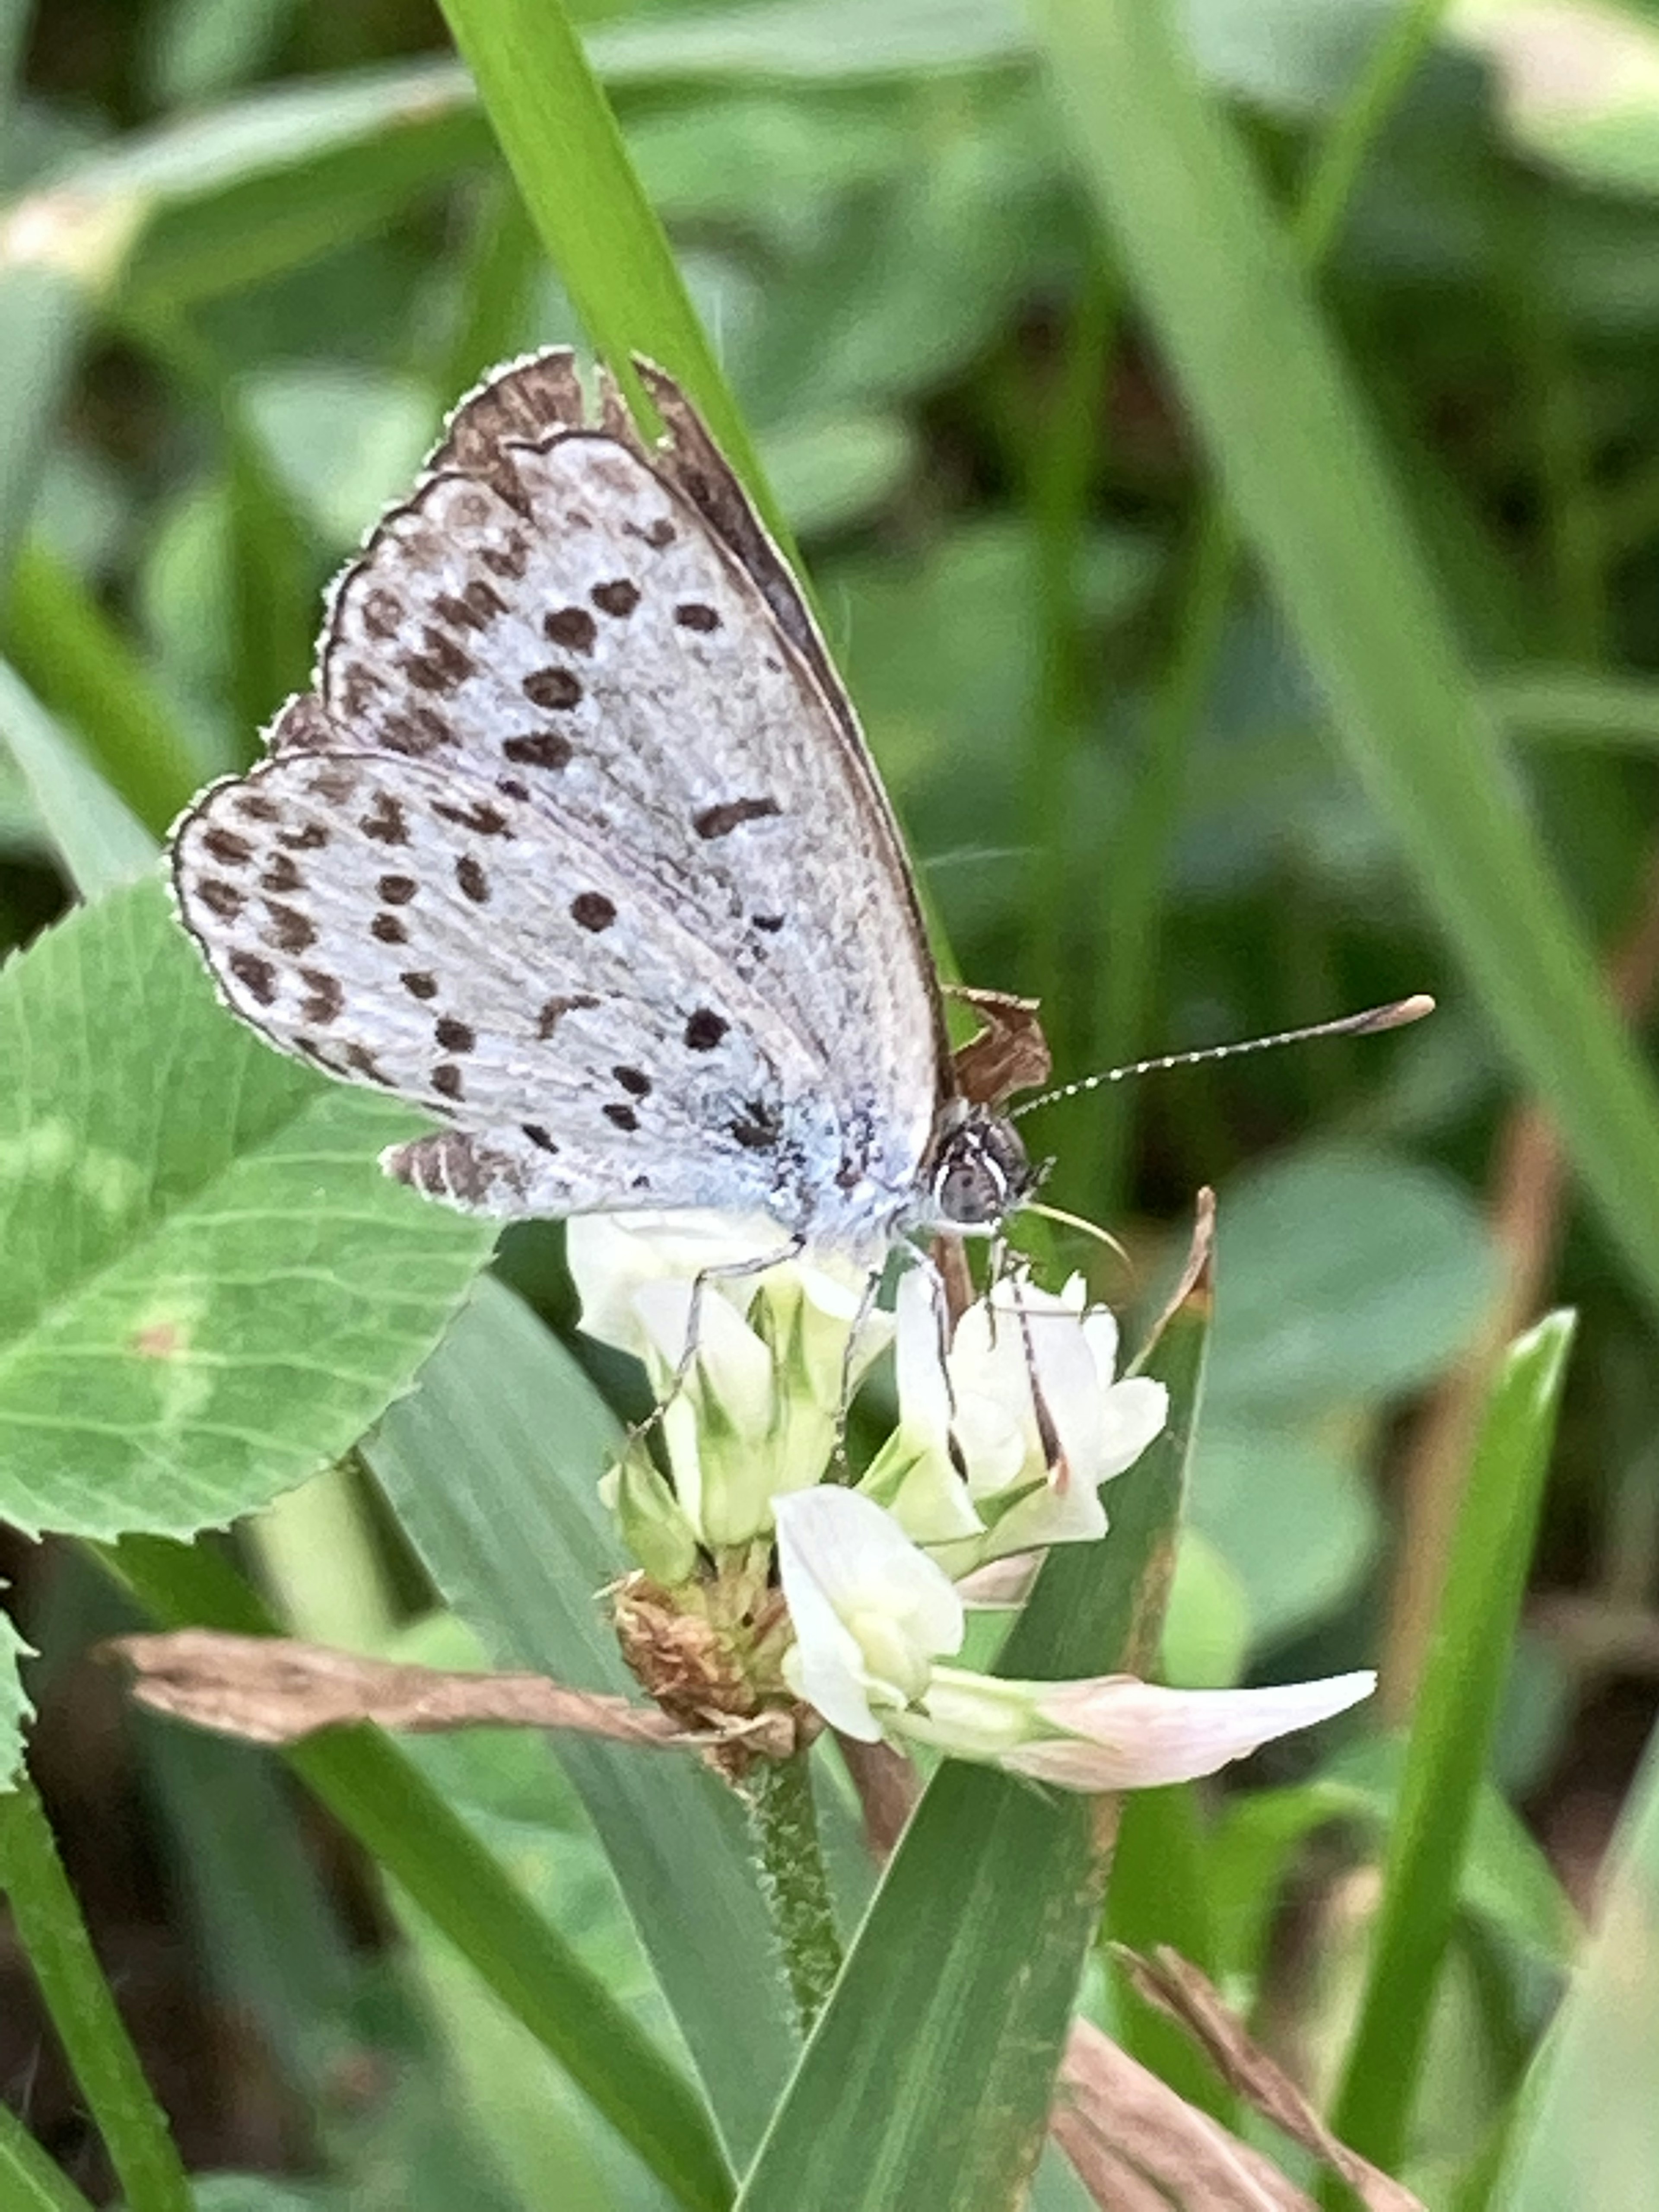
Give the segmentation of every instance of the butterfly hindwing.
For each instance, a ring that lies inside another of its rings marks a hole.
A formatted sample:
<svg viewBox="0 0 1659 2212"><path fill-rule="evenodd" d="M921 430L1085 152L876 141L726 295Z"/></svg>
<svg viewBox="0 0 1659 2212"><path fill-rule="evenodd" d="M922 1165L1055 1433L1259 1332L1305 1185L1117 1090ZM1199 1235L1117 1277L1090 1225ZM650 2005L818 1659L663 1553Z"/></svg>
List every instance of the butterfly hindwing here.
<svg viewBox="0 0 1659 2212"><path fill-rule="evenodd" d="M565 1212L597 1205L725 1203L729 1187L761 1205L771 1193L786 1133L798 1141L823 1073L791 1030L672 913L588 846L525 804L420 763L335 751L282 755L243 778L214 787L179 829L173 854L179 903L234 1009L276 1043L337 1075L407 1097L465 1131L487 1132L539 1176L535 1211Z"/></svg>

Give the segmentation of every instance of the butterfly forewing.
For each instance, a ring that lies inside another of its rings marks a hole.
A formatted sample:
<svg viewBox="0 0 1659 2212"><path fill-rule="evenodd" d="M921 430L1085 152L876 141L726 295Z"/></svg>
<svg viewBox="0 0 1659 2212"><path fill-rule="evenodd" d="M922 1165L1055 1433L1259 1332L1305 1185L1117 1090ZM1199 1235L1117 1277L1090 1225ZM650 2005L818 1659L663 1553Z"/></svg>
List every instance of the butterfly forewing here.
<svg viewBox="0 0 1659 2212"><path fill-rule="evenodd" d="M506 374L457 416L434 471L385 521L338 587L321 648L317 693L293 702L272 732L273 761L210 793L179 832L175 870L182 912L234 1006L277 1042L350 1079L380 1084L440 1112L462 1132L399 1164L410 1180L503 1212L635 1204L768 1205L794 1225L833 1231L840 1199L866 1207L914 1184L944 1081L936 996L902 858L844 699L827 696L804 608L779 621L780 562L757 578L727 536L624 434L569 427L574 380L562 355Z"/></svg>

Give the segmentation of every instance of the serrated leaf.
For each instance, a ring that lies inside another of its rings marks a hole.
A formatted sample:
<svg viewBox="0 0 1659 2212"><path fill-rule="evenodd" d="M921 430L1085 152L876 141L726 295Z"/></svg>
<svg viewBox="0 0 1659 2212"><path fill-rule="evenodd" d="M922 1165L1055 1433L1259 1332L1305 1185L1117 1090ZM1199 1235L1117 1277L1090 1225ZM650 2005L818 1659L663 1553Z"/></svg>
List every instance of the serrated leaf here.
<svg viewBox="0 0 1659 2212"><path fill-rule="evenodd" d="M19 1633L7 1612L0 1607L0 1792L13 1788L22 1769L23 1731L35 1711L23 1687L19 1669L21 1660L35 1655Z"/></svg>
<svg viewBox="0 0 1659 2212"><path fill-rule="evenodd" d="M0 1107L0 1514L19 1526L105 1539L130 1531L186 1534L258 1507L341 1455L411 1381L490 1249L486 1227L417 1199L380 1174L377 1152L420 1126L409 1109L334 1085L276 1054L225 1013L154 879L125 888L46 933L0 975L0 1062L12 1079Z"/></svg>

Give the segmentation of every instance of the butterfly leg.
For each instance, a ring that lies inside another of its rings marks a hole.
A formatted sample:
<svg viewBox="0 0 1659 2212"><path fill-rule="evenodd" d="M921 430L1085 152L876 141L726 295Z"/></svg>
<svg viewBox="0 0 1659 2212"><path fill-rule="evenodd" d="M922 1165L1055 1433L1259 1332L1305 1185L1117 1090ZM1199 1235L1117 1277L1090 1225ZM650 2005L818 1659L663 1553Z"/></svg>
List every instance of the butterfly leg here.
<svg viewBox="0 0 1659 2212"><path fill-rule="evenodd" d="M783 1247L744 1260L717 1262L700 1270L693 1279L683 1351L665 1391L649 1415L629 1431L629 1443L647 1438L660 1424L665 1413L688 1383L699 1347L701 1319L706 1287L715 1281L740 1279L762 1273L799 1257L807 1243L805 1236L797 1231Z"/></svg>
<svg viewBox="0 0 1659 2212"><path fill-rule="evenodd" d="M854 1386L853 1372L859 1341L874 1309L885 1273L884 1263L868 1273L843 1352L833 1454L833 1480L846 1484L852 1480L846 1441Z"/></svg>

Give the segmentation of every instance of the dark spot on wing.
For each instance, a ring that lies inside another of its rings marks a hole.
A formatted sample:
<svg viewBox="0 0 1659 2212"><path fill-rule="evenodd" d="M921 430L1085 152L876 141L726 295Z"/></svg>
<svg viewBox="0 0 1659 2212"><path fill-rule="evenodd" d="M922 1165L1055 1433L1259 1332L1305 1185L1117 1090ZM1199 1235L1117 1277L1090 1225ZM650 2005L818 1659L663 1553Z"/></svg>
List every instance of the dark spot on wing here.
<svg viewBox="0 0 1659 2212"><path fill-rule="evenodd" d="M455 875L461 891L472 902L481 904L486 902L489 896L489 881L483 866L474 856L466 854L460 857L455 864Z"/></svg>
<svg viewBox="0 0 1659 2212"><path fill-rule="evenodd" d="M445 1050L462 1055L471 1054L476 1048L476 1032L465 1023L448 1016L438 1017L434 1025L435 1042Z"/></svg>
<svg viewBox="0 0 1659 2212"><path fill-rule="evenodd" d="M568 739L559 733L550 730L508 738L502 744L503 757L514 763L552 770L562 769L571 758L573 748Z"/></svg>
<svg viewBox="0 0 1659 2212"><path fill-rule="evenodd" d="M404 921L395 914L382 911L374 917L370 925L372 935L380 942L390 945L403 945L408 942L408 930Z"/></svg>
<svg viewBox="0 0 1659 2212"><path fill-rule="evenodd" d="M591 590L590 597L601 611L618 618L625 618L632 613L639 603L641 593L638 586L629 579L617 579L596 586Z"/></svg>
<svg viewBox="0 0 1659 2212"><path fill-rule="evenodd" d="M354 1041L344 1047L344 1058L349 1067L372 1083L386 1088L392 1087L392 1081L379 1065L373 1053L360 1042Z"/></svg>
<svg viewBox="0 0 1659 2212"><path fill-rule="evenodd" d="M438 987L435 977L428 971L406 971L400 975L400 981L411 995L421 1000L429 1000L435 997Z"/></svg>
<svg viewBox="0 0 1659 2212"><path fill-rule="evenodd" d="M487 544L480 547L478 557L494 574L515 580L522 577L528 564L530 551L529 539L523 533L515 532L511 533L498 544Z"/></svg>
<svg viewBox="0 0 1659 2212"><path fill-rule="evenodd" d="M476 664L450 634L428 624L422 631L423 653L406 657L400 665L408 681L422 690L447 695L452 694L476 672Z"/></svg>
<svg viewBox="0 0 1659 2212"><path fill-rule="evenodd" d="M233 802L239 812L247 818L267 823L275 823L281 819L282 810L276 803L256 790L245 787L235 794Z"/></svg>
<svg viewBox="0 0 1659 2212"><path fill-rule="evenodd" d="M631 1106L614 1102L606 1103L602 1109L605 1116L620 1129L630 1132L637 1130L639 1125L637 1116Z"/></svg>
<svg viewBox="0 0 1659 2212"><path fill-rule="evenodd" d="M453 627L483 631L507 611L506 604L486 580L481 578L470 580L459 596L445 593L438 595L433 603L434 613Z"/></svg>
<svg viewBox="0 0 1659 2212"><path fill-rule="evenodd" d="M406 875L389 873L380 878L377 885L378 896L386 903L392 905L407 904L415 897L417 888L416 879Z"/></svg>
<svg viewBox="0 0 1659 2212"><path fill-rule="evenodd" d="M521 1124L521 1132L526 1138L538 1148L550 1154L556 1154L558 1148L545 1128L538 1125Z"/></svg>
<svg viewBox="0 0 1659 2212"><path fill-rule="evenodd" d="M234 885L218 878L202 878L195 887L196 896L222 920L233 921L240 915L245 903L244 895Z"/></svg>
<svg viewBox="0 0 1659 2212"><path fill-rule="evenodd" d="M766 933L775 933L783 928L785 918L782 915L762 915L757 914L750 918L754 927Z"/></svg>
<svg viewBox="0 0 1659 2212"><path fill-rule="evenodd" d="M271 963L259 956L238 949L230 953L228 963L230 970L259 1004L268 1006L274 1003L276 994L276 975Z"/></svg>
<svg viewBox="0 0 1659 2212"><path fill-rule="evenodd" d="M202 844L210 856L222 866L237 866L246 864L252 856L253 848L249 842L232 831L216 825L203 835Z"/></svg>
<svg viewBox="0 0 1659 2212"><path fill-rule="evenodd" d="M378 675L362 662L349 662L341 672L337 681L338 703L346 721L354 722L367 715L384 687Z"/></svg>
<svg viewBox="0 0 1659 2212"><path fill-rule="evenodd" d="M496 787L505 795L520 803L528 802L531 793L527 786L517 779L503 777L497 780Z"/></svg>
<svg viewBox="0 0 1659 2212"><path fill-rule="evenodd" d="M626 532L638 537L655 550L663 550L676 540L677 532L673 524L666 516L659 518L643 528L624 522L622 526Z"/></svg>
<svg viewBox="0 0 1659 2212"><path fill-rule="evenodd" d="M443 802L434 803L434 815L483 836L511 835L506 815L488 801L477 801L466 807L454 806Z"/></svg>
<svg viewBox="0 0 1659 2212"><path fill-rule="evenodd" d="M780 1132L776 1112L763 1101L751 1100L746 1103L743 1112L730 1122L730 1133L738 1144L747 1149L757 1150L769 1148L776 1144Z"/></svg>
<svg viewBox="0 0 1659 2212"><path fill-rule="evenodd" d="M286 954L303 952L315 941L317 932L311 920L297 909L270 899L267 904L270 924L267 938Z"/></svg>
<svg viewBox="0 0 1659 2212"><path fill-rule="evenodd" d="M550 611L544 619L544 630L551 643L565 648L591 654L598 630L592 615L582 607L569 605Z"/></svg>
<svg viewBox="0 0 1659 2212"><path fill-rule="evenodd" d="M704 809L693 816L693 826L698 836L708 841L724 836L748 822L779 815L781 810L775 798L769 797L744 798L720 803Z"/></svg>
<svg viewBox="0 0 1659 2212"><path fill-rule="evenodd" d="M393 635L399 627L403 614L402 604L392 592L383 587L376 587L367 593L362 604L362 618L364 628L375 638L385 639Z"/></svg>
<svg viewBox="0 0 1659 2212"><path fill-rule="evenodd" d="M307 787L313 796L331 805L343 805L356 795L359 775L355 769L343 763L319 760L309 774Z"/></svg>
<svg viewBox="0 0 1659 2212"><path fill-rule="evenodd" d="M423 758L447 744L454 743L454 732L449 722L432 708L416 704L405 711L388 712L379 718L379 740L386 750L408 757Z"/></svg>
<svg viewBox="0 0 1659 2212"><path fill-rule="evenodd" d="M678 604L674 610L674 619L677 624L694 631L705 634L711 633L721 627L721 619L716 610L704 603L688 602Z"/></svg>
<svg viewBox="0 0 1659 2212"><path fill-rule="evenodd" d="M601 932L611 926L617 915L614 902L600 892L586 891L578 895L571 902L570 910L572 917L583 929L594 933Z"/></svg>
<svg viewBox="0 0 1659 2212"><path fill-rule="evenodd" d="M623 1089L635 1098L642 1098L649 1095L653 1087L650 1079L641 1071L630 1066L619 1065L613 1067L612 1073L615 1079Z"/></svg>
<svg viewBox="0 0 1659 2212"><path fill-rule="evenodd" d="M309 1022L325 1024L336 1018L343 1009L344 1000L343 987L337 979L328 972L313 969L302 969L300 972L301 981L308 994L301 1008L301 1018Z"/></svg>
<svg viewBox="0 0 1659 2212"><path fill-rule="evenodd" d="M544 1042L552 1036L560 1019L569 1012L599 1007L600 1001L597 997L586 994L550 998L542 1006L538 1018L538 1038Z"/></svg>
<svg viewBox="0 0 1659 2212"><path fill-rule="evenodd" d="M462 1074L459 1067L447 1062L437 1064L431 1072L430 1080L433 1090L453 1101L459 1101L463 1095Z"/></svg>
<svg viewBox="0 0 1659 2212"><path fill-rule="evenodd" d="M276 842L284 848L292 851L323 849L330 842L330 832L322 823L310 821L296 830L278 830Z"/></svg>
<svg viewBox="0 0 1659 2212"><path fill-rule="evenodd" d="M365 837L389 845L406 844L409 841L408 823L403 808L389 793L379 792L376 795L370 810L361 817L359 826Z"/></svg>
<svg viewBox="0 0 1659 2212"><path fill-rule="evenodd" d="M521 689L533 704L549 710L564 710L575 707L583 696L582 685L573 672L561 666L550 665L533 672L522 679Z"/></svg>
<svg viewBox="0 0 1659 2212"><path fill-rule="evenodd" d="M261 888L268 893L286 893L304 888L304 879L295 860L286 852L279 852L270 856L267 866L259 879Z"/></svg>
<svg viewBox="0 0 1659 2212"><path fill-rule="evenodd" d="M689 1048L698 1051L710 1051L716 1048L728 1032L729 1024L717 1013L708 1008L697 1008L689 1018L684 1030L684 1042Z"/></svg>

